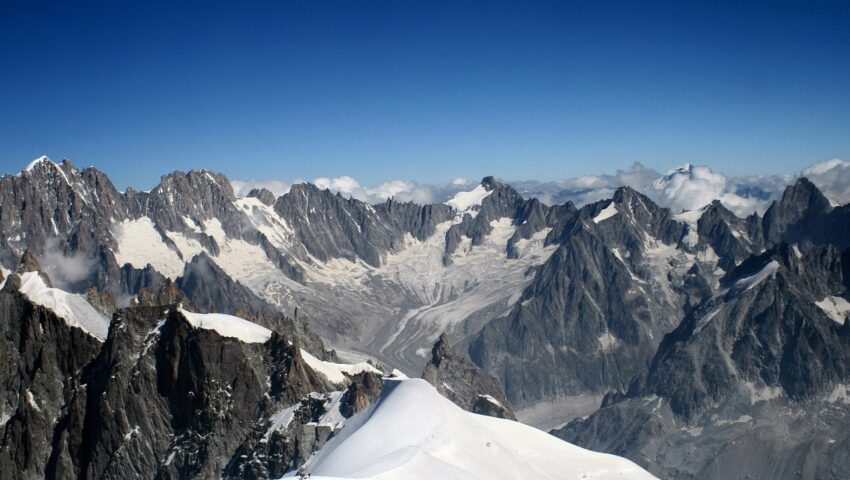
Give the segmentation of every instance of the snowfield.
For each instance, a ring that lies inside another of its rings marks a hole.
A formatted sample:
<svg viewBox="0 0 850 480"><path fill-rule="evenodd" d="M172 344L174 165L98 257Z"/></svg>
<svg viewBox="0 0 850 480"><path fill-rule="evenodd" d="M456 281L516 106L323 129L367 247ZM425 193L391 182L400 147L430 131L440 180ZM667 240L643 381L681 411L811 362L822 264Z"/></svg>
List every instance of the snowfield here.
<svg viewBox="0 0 850 480"><path fill-rule="evenodd" d="M41 277L37 272L26 272L21 275L22 282L19 291L34 303L49 309L71 326L79 328L102 342L107 337L110 320L93 308L83 296L69 293L59 289L48 287Z"/></svg>
<svg viewBox="0 0 850 480"><path fill-rule="evenodd" d="M181 308L179 312L186 320L196 328L216 331L220 336L234 338L246 343L264 343L270 339L272 334L271 330L239 317L225 314L200 314L187 311Z"/></svg>
<svg viewBox="0 0 850 480"><path fill-rule="evenodd" d="M468 413L440 395L430 384L420 379L395 380L385 379L383 394L375 404L351 418L342 432L307 462L303 470L311 474L313 479L351 479L397 480L439 479L444 480L553 479L651 479L655 478L632 462L616 456L589 451L560 440L539 430L516 422ZM289 472L285 478L297 477L296 472Z"/></svg>
<svg viewBox="0 0 850 480"><path fill-rule="evenodd" d="M850 302L841 297L833 296L828 296L820 301L816 302L816 305L834 321L840 325L844 324L846 319L850 313Z"/></svg>
<svg viewBox="0 0 850 480"><path fill-rule="evenodd" d="M488 191L483 185L479 185L471 191L465 192L459 192L451 199L445 203L455 210L457 218L460 219L467 213L472 217L476 217L484 199L492 193L492 191Z"/></svg>
<svg viewBox="0 0 850 480"><path fill-rule="evenodd" d="M353 376L363 372L367 372L382 375L383 373L367 362L362 362L354 364L346 364L323 361L317 358L301 348L302 356L306 364L315 371L322 374L332 383L337 384L341 384L347 381L347 375Z"/></svg>
<svg viewBox="0 0 850 480"><path fill-rule="evenodd" d="M146 216L133 220L128 219L113 225L113 231L118 247L114 252L118 265L129 264L136 268L143 269L149 264L154 267L157 271L170 278L175 279L183 273L184 262L175 251L168 246L163 240L152 220Z"/></svg>

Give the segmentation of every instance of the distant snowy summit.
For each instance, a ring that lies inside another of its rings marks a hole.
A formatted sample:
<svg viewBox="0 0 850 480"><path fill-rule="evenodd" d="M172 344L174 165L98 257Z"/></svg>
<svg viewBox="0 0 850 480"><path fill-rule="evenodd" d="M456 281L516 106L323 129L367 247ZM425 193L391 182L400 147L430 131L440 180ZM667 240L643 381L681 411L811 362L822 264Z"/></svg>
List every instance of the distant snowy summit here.
<svg viewBox="0 0 850 480"><path fill-rule="evenodd" d="M494 190L492 183L494 177L486 177L480 184L470 191L465 191L459 192L445 203L451 207L455 213L457 219L462 219L464 215L468 214L474 218L478 213L485 198L489 196Z"/></svg>

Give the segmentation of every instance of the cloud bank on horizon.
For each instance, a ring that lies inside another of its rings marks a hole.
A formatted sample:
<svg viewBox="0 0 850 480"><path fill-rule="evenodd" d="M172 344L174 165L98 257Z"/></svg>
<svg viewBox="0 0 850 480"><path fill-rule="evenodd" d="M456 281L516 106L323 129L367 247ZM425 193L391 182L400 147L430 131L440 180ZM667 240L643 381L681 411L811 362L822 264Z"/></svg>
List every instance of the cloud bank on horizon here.
<svg viewBox="0 0 850 480"><path fill-rule="evenodd" d="M805 176L818 186L833 203L840 204L850 203L850 161L831 159L815 163L797 172L783 175L730 177L701 165L685 164L662 173L638 163L625 170L619 170L613 174L588 175L546 182L534 180L506 181L525 197L536 197L546 204L560 204L570 201L580 206L611 197L619 186L629 186L676 212L701 208L716 199L741 217L755 212L762 213L772 201L780 196L785 187L798 178ZM370 203L381 203L390 198L400 201L410 201L421 204L445 202L458 192L468 190L474 182L459 177L444 185L430 185L408 180L394 180L371 186L363 186L353 177L342 176L334 178L318 177L311 182L319 187ZM292 184L274 180L254 181L232 180L232 185L237 196L245 196L252 188L267 188L278 196L287 192ZM298 179L292 183L304 183Z"/></svg>

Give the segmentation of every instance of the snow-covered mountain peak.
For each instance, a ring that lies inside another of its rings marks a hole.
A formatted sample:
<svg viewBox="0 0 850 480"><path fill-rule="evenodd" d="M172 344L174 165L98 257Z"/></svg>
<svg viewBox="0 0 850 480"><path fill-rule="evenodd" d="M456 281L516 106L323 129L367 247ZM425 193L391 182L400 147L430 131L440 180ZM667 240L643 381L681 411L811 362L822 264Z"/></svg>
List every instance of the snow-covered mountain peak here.
<svg viewBox="0 0 850 480"><path fill-rule="evenodd" d="M42 163L47 162L55 166L56 164L51 161L47 156L43 155L38 157L30 162L22 171L25 172L30 172L34 170L36 166Z"/></svg>
<svg viewBox="0 0 850 480"><path fill-rule="evenodd" d="M463 191L458 193L446 202L456 213L456 215L460 218L467 214L474 218L478 213L485 198L492 194L495 189L486 187L483 182L470 191Z"/></svg>
<svg viewBox="0 0 850 480"><path fill-rule="evenodd" d="M46 156L41 156L31 161L22 171L20 175L30 176L42 173L49 175L56 173L62 177L66 183L70 184L68 177L65 171L62 167L68 165L70 173L74 173L74 168L66 159L63 163L63 166L52 161Z"/></svg>
<svg viewBox="0 0 850 480"><path fill-rule="evenodd" d="M534 478L567 479L579 478L594 479L650 479L654 477L630 461L615 456L592 452L565 442L534 428L512 421L474 414L464 411L439 394L435 388L421 379L386 379L381 397L370 407L350 419L345 429L309 460L303 469L315 478L430 479L434 478L455 479L487 478L492 479L521 479Z"/></svg>
<svg viewBox="0 0 850 480"><path fill-rule="evenodd" d="M68 293L60 289L51 287L38 271L28 271L20 274L20 284L19 291L32 302L51 310L59 317L66 321L70 326L77 327L101 341L106 339L110 320L100 313L81 295Z"/></svg>

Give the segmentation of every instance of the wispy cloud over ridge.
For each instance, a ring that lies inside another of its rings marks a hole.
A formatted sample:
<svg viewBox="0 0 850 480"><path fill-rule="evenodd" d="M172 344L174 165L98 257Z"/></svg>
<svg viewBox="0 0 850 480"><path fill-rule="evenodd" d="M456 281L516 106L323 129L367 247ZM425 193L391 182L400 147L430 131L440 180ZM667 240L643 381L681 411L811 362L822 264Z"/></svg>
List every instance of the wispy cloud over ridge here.
<svg viewBox="0 0 850 480"><path fill-rule="evenodd" d="M527 197L535 197L547 204L559 204L570 201L579 206L611 197L619 186L629 186L645 194L661 205L671 208L675 212L700 208L714 200L718 200L740 217L756 212L762 213L773 200L782 195L783 189L797 178L804 176L813 181L834 204L850 203L850 160L828 159L813 164L797 172L781 175L731 177L703 165L684 164L662 173L638 163L612 174L589 175L550 181L527 180L519 181L505 181ZM351 176L318 177L311 182L319 187L370 203L380 203L389 198L422 204L444 202L458 192L470 189L476 183L458 176L445 185L422 184L411 180L393 180L370 186L364 186ZM237 195L244 196L253 188L265 187L279 196L289 190L289 183L274 180L255 181L234 180L232 184ZM292 183L300 183L304 180L296 180Z"/></svg>
<svg viewBox="0 0 850 480"><path fill-rule="evenodd" d="M291 186L291 184L276 180L231 180L231 184L236 195L242 197L247 196L251 190L264 188L270 191L276 196L282 195L288 192Z"/></svg>

